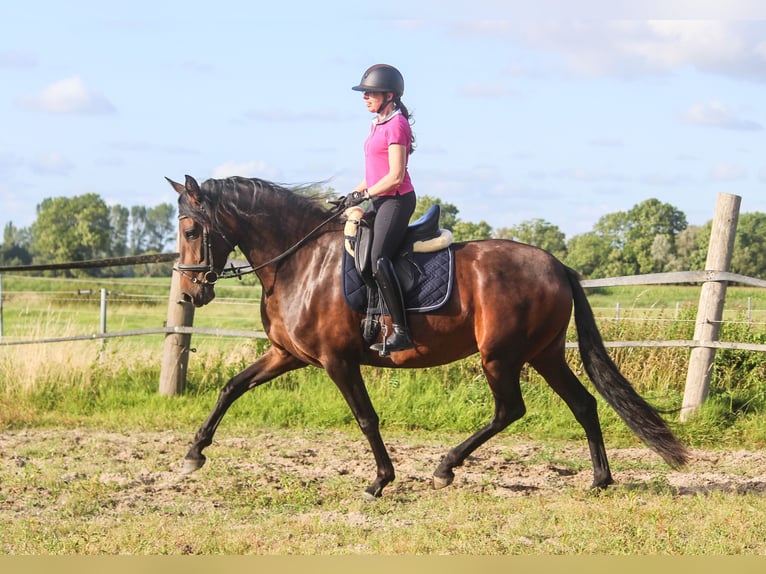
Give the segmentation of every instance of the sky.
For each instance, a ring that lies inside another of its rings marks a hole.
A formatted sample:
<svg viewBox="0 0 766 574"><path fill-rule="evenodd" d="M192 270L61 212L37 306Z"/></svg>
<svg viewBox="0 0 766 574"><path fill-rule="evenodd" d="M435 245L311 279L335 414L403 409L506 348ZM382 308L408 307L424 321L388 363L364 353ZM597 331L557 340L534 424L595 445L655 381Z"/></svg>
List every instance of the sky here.
<svg viewBox="0 0 766 574"><path fill-rule="evenodd" d="M684 212L691 226L712 220L719 193L741 196L741 213L766 211L766 9L759 0L606 2L541 0L522 3L508 0L347 2L338 0L252 2L28 0L0 5L0 225L30 226L44 198L96 193L110 204L154 206L177 198L164 178L248 176L289 184L322 182L344 195L363 178L363 145L371 120L359 93L351 90L368 66L380 62L395 65L405 77L404 102L413 114L417 147L408 167L417 192L457 206L459 219L505 228L538 218L559 227L568 238L591 230L601 217L655 198Z"/></svg>

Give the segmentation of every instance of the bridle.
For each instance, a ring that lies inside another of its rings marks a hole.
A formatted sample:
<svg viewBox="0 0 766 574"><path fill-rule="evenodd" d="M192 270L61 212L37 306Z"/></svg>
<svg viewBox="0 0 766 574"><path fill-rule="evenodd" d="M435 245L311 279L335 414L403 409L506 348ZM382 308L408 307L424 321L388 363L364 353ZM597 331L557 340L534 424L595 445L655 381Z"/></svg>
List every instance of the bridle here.
<svg viewBox="0 0 766 574"><path fill-rule="evenodd" d="M287 258L308 242L318 230L338 216L343 210L342 205L338 204L332 211L332 215L319 224L300 240L281 254L255 267L250 265L236 266L232 263L229 268L216 269L213 259L213 254L208 227L203 225L202 240L204 252L202 262L197 264L183 264L179 263L172 269L195 284L206 285L213 285L220 279L237 278L241 279L243 275L254 273L268 266ZM219 236L228 244L230 253L237 245L218 231ZM190 273L198 274L202 273L202 279ZM189 217L179 217L179 221Z"/></svg>
<svg viewBox="0 0 766 574"><path fill-rule="evenodd" d="M216 283L218 279L242 275L241 270L247 267L235 268L232 263L232 268L228 273L223 268L216 269L213 258L213 254L208 227L204 225L202 234L203 254L203 262L196 264L183 264L179 263L172 269L195 284L206 285L212 285ZM230 251L234 249L234 245L230 240L221 234L222 239L229 245ZM201 273L203 274L201 279L192 273L197 274ZM185 217L179 217L179 220L187 218Z"/></svg>

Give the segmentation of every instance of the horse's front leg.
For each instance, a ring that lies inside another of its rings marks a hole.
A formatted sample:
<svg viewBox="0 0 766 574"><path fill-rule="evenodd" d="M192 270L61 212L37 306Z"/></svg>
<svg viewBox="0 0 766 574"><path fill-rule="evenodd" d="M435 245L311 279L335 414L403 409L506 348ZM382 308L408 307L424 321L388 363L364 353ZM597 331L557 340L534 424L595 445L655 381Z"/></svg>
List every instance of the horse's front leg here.
<svg viewBox="0 0 766 574"><path fill-rule="evenodd" d="M186 474L196 471L204 465L206 458L202 453L203 449L211 444L217 428L228 409L233 403L237 399L247 391L276 377L286 372L306 366L304 362L281 350L272 347L255 362L228 381L221 390L216 404L208 418L196 433L191 447L184 458L182 473Z"/></svg>
<svg viewBox="0 0 766 574"><path fill-rule="evenodd" d="M359 364L339 363L331 365L324 365L326 370L345 398L360 428L370 444L376 462L377 472L375 480L365 490L365 494L371 497L381 497L383 488L394 480L395 474L394 468L379 430L379 419L368 393L361 375Z"/></svg>

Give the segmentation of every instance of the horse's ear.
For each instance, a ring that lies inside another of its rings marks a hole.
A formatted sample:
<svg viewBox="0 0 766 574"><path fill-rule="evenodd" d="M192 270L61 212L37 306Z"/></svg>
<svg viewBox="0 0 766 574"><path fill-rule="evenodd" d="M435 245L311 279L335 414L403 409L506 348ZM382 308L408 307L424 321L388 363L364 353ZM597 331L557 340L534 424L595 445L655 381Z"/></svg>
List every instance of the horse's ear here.
<svg viewBox="0 0 766 574"><path fill-rule="evenodd" d="M172 180L169 178L165 177L165 178L176 191L176 192L180 194L184 192L185 190L184 186L181 184Z"/></svg>
<svg viewBox="0 0 766 574"><path fill-rule="evenodd" d="M202 193L199 186L197 182L192 176L186 175L185 178L185 190L192 200L194 200L197 204L201 204L201 197Z"/></svg>

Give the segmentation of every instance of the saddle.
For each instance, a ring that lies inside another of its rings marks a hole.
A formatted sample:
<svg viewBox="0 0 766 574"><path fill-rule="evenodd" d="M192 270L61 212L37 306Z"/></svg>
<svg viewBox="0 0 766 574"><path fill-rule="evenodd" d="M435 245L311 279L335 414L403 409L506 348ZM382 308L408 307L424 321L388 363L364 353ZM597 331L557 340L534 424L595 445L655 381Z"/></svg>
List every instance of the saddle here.
<svg viewBox="0 0 766 574"><path fill-rule="evenodd" d="M399 252L392 262L396 271L403 292L410 290L416 281L418 272L422 272L412 258L413 253L431 253L447 248L452 244L453 238L450 231L439 227L440 215L440 204L434 204L417 220L409 225ZM364 211L357 206L346 211L347 220L344 230L344 242L346 250L354 259L354 266L368 287L376 287L372 274L371 248L373 235L371 223L365 216Z"/></svg>
<svg viewBox="0 0 766 574"><path fill-rule="evenodd" d="M448 301L452 289L454 270L453 250L449 248L453 239L450 231L439 228L440 206L436 203L424 215L409 226L399 252L392 261L405 301L407 312L424 312L436 310ZM363 210L357 206L346 210L347 221L344 229L343 290L346 301L355 311L366 314L361 325L363 338L368 345L377 339L381 328L380 317L383 312L376 285L372 274L371 247L373 234L371 220L366 218Z"/></svg>

